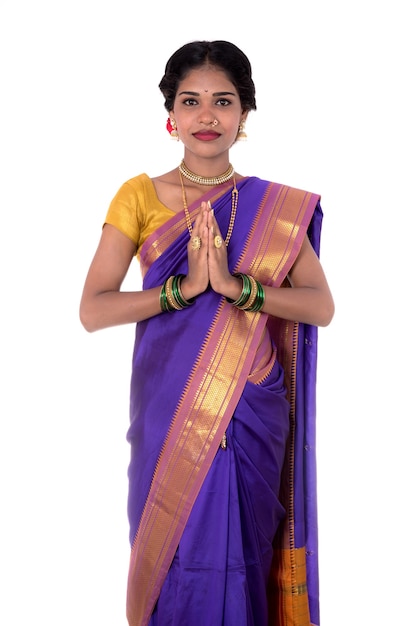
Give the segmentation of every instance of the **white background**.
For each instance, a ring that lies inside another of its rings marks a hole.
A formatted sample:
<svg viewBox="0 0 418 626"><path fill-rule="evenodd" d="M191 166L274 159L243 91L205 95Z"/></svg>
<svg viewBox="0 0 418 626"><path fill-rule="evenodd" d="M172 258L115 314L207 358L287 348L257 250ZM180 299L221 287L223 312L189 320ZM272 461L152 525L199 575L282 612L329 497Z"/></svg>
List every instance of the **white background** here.
<svg viewBox="0 0 418 626"><path fill-rule="evenodd" d="M158 85L167 59L180 45L194 39L228 39L242 48L252 60L258 107L247 123L248 141L233 147L230 160L242 175L255 175L321 193L324 216L321 256L337 303L333 324L320 331L318 386L318 453L322 626L417 624L415 484L416 468L416 271L414 226L417 209L417 47L412 2L257 1L253 4L224 2L188 3L74 0L70 2L2 0L0 8L1 95L0 99L1 203L1 434L0 624L10 626L36 623L45 626L123 626L128 553L126 508L128 449L127 443L129 376L134 327L115 328L88 335L79 324L78 309L82 286L109 202L123 181L143 171L153 176L174 167L182 157L181 145L171 141L165 129L166 115ZM135 261L125 287L140 288L139 269Z"/></svg>

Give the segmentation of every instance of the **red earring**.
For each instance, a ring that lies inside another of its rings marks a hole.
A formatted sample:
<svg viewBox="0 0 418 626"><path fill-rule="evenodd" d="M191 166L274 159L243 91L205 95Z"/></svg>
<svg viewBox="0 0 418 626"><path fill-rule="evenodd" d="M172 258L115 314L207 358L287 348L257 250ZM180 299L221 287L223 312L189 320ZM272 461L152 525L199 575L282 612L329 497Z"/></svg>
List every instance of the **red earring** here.
<svg viewBox="0 0 418 626"><path fill-rule="evenodd" d="M179 139L175 120L170 118L168 118L166 125L167 130L170 134L172 138L178 141Z"/></svg>

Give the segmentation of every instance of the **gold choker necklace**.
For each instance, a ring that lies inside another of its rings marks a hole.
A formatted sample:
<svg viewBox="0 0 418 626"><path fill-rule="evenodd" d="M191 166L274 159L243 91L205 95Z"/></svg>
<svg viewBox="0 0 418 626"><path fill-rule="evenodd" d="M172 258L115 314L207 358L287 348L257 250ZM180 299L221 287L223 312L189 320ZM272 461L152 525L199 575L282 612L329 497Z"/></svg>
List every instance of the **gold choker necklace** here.
<svg viewBox="0 0 418 626"><path fill-rule="evenodd" d="M188 169L183 160L182 159L179 169L182 175L186 178L192 182L202 185L212 186L221 184L228 181L233 177L234 173L234 168L230 163L227 170L222 174L218 176L210 177L205 177L194 173Z"/></svg>
<svg viewBox="0 0 418 626"><path fill-rule="evenodd" d="M236 214L238 202L238 190L236 186L236 181L234 176L234 186L232 191L231 202L231 212L229 224L227 233L225 239L225 245L228 246L232 233L234 225ZM186 194L182 176L183 172L179 167L180 180L182 191L183 203L187 227L190 235L191 237L193 229L190 214L188 208Z"/></svg>

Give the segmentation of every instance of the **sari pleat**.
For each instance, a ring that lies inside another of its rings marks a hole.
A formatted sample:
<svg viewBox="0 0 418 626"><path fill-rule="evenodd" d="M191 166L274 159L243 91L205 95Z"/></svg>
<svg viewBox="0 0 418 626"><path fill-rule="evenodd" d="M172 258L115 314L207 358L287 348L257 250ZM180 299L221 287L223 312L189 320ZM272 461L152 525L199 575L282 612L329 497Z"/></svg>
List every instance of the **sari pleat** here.
<svg viewBox="0 0 418 626"><path fill-rule="evenodd" d="M283 373L278 375L279 367L277 362L268 380L261 387L248 382L227 430L227 449L218 451L194 505L150 622L151 626L182 626L196 624L204 626L265 626L267 622L267 608L266 585L272 557L272 541L278 525L285 512L277 497L287 438L289 407L283 382Z"/></svg>

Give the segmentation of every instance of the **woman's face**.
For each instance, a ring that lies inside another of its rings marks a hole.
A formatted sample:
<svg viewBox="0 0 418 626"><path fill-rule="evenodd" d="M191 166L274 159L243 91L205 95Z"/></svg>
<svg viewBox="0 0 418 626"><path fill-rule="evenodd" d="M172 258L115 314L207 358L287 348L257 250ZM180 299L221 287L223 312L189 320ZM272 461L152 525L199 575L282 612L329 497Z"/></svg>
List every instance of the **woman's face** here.
<svg viewBox="0 0 418 626"><path fill-rule="evenodd" d="M184 143L186 150L197 156L208 157L215 157L228 151L236 139L240 122L245 119L247 114L243 113L239 96L237 90L223 71L212 66L205 66L192 70L179 84L173 107L170 116L175 119L180 140Z"/></svg>

